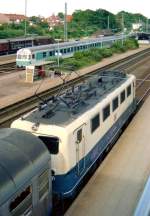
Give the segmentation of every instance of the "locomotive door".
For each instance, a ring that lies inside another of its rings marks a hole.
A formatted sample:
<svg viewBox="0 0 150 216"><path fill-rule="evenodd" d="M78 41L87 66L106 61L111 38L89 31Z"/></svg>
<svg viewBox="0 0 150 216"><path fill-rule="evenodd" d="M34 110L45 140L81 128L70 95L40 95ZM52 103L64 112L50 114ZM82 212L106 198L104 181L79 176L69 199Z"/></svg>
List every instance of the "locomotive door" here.
<svg viewBox="0 0 150 216"><path fill-rule="evenodd" d="M74 131L75 144L76 150L76 160L77 174L80 175L81 175L85 168L85 124L84 124L78 128Z"/></svg>

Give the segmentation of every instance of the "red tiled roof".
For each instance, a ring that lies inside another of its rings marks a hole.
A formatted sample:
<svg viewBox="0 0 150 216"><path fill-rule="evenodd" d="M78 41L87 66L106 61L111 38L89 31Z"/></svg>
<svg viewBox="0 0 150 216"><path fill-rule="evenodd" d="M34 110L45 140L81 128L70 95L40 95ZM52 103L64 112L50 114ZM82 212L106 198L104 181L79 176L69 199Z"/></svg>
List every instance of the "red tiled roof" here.
<svg viewBox="0 0 150 216"><path fill-rule="evenodd" d="M6 16L11 20L9 21L23 20L27 18L23 15L19 14L3 14Z"/></svg>
<svg viewBox="0 0 150 216"><path fill-rule="evenodd" d="M73 18L73 16L71 15L67 15L67 22L71 22Z"/></svg>
<svg viewBox="0 0 150 216"><path fill-rule="evenodd" d="M1 13L0 14L0 23L9 23L9 18L5 15Z"/></svg>

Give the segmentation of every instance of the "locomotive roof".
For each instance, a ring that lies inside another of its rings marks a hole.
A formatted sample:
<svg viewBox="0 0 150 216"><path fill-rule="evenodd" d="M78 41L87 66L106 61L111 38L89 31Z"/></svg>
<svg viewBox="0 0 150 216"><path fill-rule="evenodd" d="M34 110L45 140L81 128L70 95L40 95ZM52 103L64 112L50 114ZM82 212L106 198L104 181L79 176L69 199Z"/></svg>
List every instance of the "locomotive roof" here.
<svg viewBox="0 0 150 216"><path fill-rule="evenodd" d="M43 165L47 161L48 161L50 156L46 148L40 140L36 137L30 133L18 129L14 129L6 128L0 130L0 206L7 200L24 184L30 180Z"/></svg>
<svg viewBox="0 0 150 216"><path fill-rule="evenodd" d="M64 127L71 123L72 122L82 114L93 107L94 106L123 83L128 79L128 76L123 73L106 71L104 72L99 74L94 77L88 81L75 88L71 91L71 89L66 92L66 94L60 97L52 98L51 99L47 104L43 105L42 105L37 109L27 115L26 115L21 119L31 122L39 124L41 123L51 125L55 125L59 126Z"/></svg>
<svg viewBox="0 0 150 216"><path fill-rule="evenodd" d="M93 38L87 39L76 41L67 42L59 43L59 49L64 48L70 47L72 46L86 44L87 42L87 44L96 42L107 41L115 39L113 38L118 39L123 36L106 36L108 37L103 36L105 37ZM55 44L44 45L36 46L28 48L29 50L35 52L33 51L46 50L52 50L50 49L55 50L53 49L58 50L58 43L53 43ZM19 52L20 54L21 50L20 48Z"/></svg>

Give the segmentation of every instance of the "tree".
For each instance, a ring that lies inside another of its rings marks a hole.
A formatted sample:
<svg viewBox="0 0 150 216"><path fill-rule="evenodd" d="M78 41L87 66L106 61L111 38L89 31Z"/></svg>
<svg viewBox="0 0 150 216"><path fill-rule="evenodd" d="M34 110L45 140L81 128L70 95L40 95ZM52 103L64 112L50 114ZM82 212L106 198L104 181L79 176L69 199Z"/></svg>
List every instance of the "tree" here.
<svg viewBox="0 0 150 216"><path fill-rule="evenodd" d="M59 12L58 15L61 20L64 20L64 14L61 12Z"/></svg>

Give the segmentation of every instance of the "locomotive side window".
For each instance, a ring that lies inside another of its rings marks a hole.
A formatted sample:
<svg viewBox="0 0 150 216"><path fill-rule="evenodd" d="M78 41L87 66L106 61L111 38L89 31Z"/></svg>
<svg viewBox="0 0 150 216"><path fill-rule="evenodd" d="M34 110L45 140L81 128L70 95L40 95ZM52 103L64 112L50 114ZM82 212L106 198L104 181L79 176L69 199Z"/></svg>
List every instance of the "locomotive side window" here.
<svg viewBox="0 0 150 216"><path fill-rule="evenodd" d="M125 90L121 92L120 97L120 101L122 104L125 100Z"/></svg>
<svg viewBox="0 0 150 216"><path fill-rule="evenodd" d="M113 99L112 106L113 111L115 111L118 107L119 101L118 97L117 97Z"/></svg>
<svg viewBox="0 0 150 216"><path fill-rule="evenodd" d="M57 137L53 137L39 136L39 137L44 143L47 148L51 154L57 154L59 151L59 139Z"/></svg>
<svg viewBox="0 0 150 216"><path fill-rule="evenodd" d="M131 94L131 86L130 84L127 88L127 96L128 98Z"/></svg>
<svg viewBox="0 0 150 216"><path fill-rule="evenodd" d="M39 199L43 199L41 198L48 194L49 190L49 174L48 170L44 171L39 177Z"/></svg>
<svg viewBox="0 0 150 216"><path fill-rule="evenodd" d="M91 133L92 133L99 127L100 123L100 115L98 114L93 118L91 120Z"/></svg>
<svg viewBox="0 0 150 216"><path fill-rule="evenodd" d="M82 129L79 129L77 132L77 140L79 144L82 140Z"/></svg>
<svg viewBox="0 0 150 216"><path fill-rule="evenodd" d="M20 193L10 204L9 209L11 213L11 215L17 216L25 214L25 212L29 212L27 211L31 210L32 206L32 190L31 186L28 186L25 190Z"/></svg>
<svg viewBox="0 0 150 216"><path fill-rule="evenodd" d="M103 121L105 121L110 115L110 104L106 106L103 110Z"/></svg>

